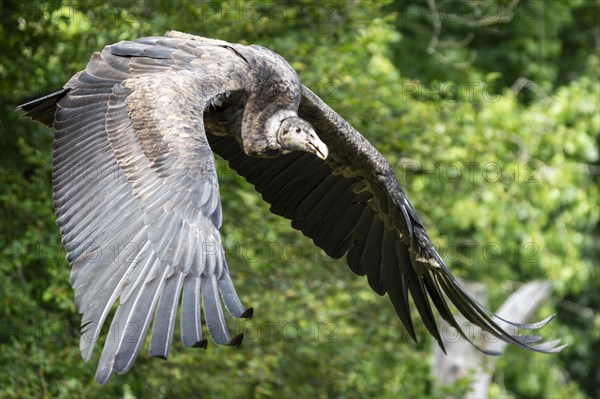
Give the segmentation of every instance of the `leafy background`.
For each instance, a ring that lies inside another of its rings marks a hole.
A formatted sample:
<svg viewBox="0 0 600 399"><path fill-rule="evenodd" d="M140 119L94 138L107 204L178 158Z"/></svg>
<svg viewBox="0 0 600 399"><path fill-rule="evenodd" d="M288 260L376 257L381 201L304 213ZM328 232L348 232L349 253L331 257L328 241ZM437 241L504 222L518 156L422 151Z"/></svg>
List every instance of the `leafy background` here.
<svg viewBox="0 0 600 399"><path fill-rule="evenodd" d="M51 201L51 131L20 118L14 107L21 101L60 87L87 62L92 52L117 41L178 30L234 42L262 44L285 56L304 81L386 155L453 272L461 278L485 284L492 309L525 281L548 278L554 289L552 300L538 312L539 319L557 311L557 319L542 331L545 337L560 337L570 345L560 355L546 356L511 348L502 356L494 372L491 397L600 397L599 189L599 1L463 0L298 2L188 1L6 1L2 3L0 36L1 127L0 172L0 397L43 397L316 397L325 398L459 396L465 392L465 382L441 388L431 370L432 342L421 326L418 345L408 338L389 303L371 292L365 279L354 276L342 262L330 260L281 218L273 216L252 187L219 162L224 218L223 236L230 265L243 302L256 308L253 321L229 324L232 330L247 332L245 342L239 350L211 345L207 351L184 349L176 334L170 360L150 359L144 349L132 370L101 388L92 381L100 350L87 365L81 361L78 348L79 321Z"/></svg>

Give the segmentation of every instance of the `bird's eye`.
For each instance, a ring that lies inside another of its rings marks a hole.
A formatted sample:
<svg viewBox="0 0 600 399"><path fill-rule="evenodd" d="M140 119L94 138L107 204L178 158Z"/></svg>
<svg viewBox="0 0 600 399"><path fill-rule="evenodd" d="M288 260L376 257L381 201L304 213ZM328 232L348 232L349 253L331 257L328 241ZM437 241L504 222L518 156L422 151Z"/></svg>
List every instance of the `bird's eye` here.
<svg viewBox="0 0 600 399"><path fill-rule="evenodd" d="M295 132L297 133L299 133L303 130L299 127L296 127Z"/></svg>

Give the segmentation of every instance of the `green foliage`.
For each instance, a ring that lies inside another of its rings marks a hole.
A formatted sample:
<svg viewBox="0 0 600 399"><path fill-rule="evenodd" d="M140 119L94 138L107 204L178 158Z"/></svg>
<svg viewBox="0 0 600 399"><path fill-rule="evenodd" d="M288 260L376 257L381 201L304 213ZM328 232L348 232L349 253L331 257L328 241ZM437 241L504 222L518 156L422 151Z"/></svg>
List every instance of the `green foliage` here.
<svg viewBox="0 0 600 399"><path fill-rule="evenodd" d="M79 323L51 200L51 130L20 120L14 109L20 100L59 87L84 66L92 52L111 42L177 30L242 43L260 43L288 58L305 83L364 134L387 157L445 259L457 276L486 283L493 309L519 284L536 278L552 280L556 298L539 312L542 318L558 310L558 318L542 331L545 337L561 337L571 345L558 356L543 356L512 348L500 360L489 395L519 397L600 397L597 354L600 347L600 297L598 288L599 158L597 2L490 1L289 2L191 1L23 2L3 1L0 53L1 106L0 217L0 396L5 397L337 397L415 397L465 393L468 381L438 390L430 371L431 341L418 321L419 344L411 342L388 302L372 293L364 279L353 276L343 262L330 260L283 220L273 215L252 188L219 161L224 216L223 237L233 277L244 302L256 308L253 321L229 323L232 330L248 335L239 349L210 346L207 351L185 349L176 334L169 362L151 359L144 350L131 371L101 388L92 381L100 351L84 366L78 351ZM427 51L434 36L439 40L433 51ZM442 27L435 35L436 16Z"/></svg>

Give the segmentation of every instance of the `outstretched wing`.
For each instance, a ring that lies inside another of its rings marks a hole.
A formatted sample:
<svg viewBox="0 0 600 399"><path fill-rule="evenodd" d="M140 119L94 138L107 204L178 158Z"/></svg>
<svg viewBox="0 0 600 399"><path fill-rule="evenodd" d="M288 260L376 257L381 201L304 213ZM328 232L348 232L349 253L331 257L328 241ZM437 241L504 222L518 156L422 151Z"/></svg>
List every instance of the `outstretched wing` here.
<svg viewBox="0 0 600 399"><path fill-rule="evenodd" d="M257 159L246 156L232 138L208 135L213 151L229 161L229 165L248 180L271 206L271 212L291 219L293 227L300 230L331 257L338 258L346 255L346 260L352 271L359 275L366 275L371 288L380 295L388 294L399 317L411 336L416 339L410 312L409 299L410 295L426 327L443 348L443 342L435 321L433 308L468 340L452 314L447 299L470 321L503 341L541 352L555 352L561 349L556 341L531 346L538 338L528 335L513 335L501 328L494 320L495 316L467 293L452 275L434 248L423 226L399 184L389 164L375 148L343 119L308 89L304 87L299 116L311 123L320 138L330 149L326 162L308 153L292 153L273 159ZM532 324L509 324L522 329L537 329L553 318L549 318L541 322ZM213 129L207 123L207 132ZM485 353L494 354L481 348Z"/></svg>
<svg viewBox="0 0 600 399"><path fill-rule="evenodd" d="M105 384L114 372L123 373L131 368L153 319L150 355L168 358L178 305L181 299L181 336L185 346L206 346L201 327L200 295L207 327L215 343L234 345L241 343L242 336L229 337L220 300L233 317L250 317L252 312L242 307L230 278L220 239L221 209L213 154L204 133L203 113L207 107L216 106L226 95L243 90L248 66L245 60L229 47L209 40L200 42L175 38L154 37L112 45L93 55L85 70L74 76L61 92L21 107L33 118L48 122L56 103L53 172L54 202L68 260L72 267L71 275L78 309L83 315L80 348L84 360L89 359L104 322L117 300L118 304L105 342L96 376L98 383Z"/></svg>

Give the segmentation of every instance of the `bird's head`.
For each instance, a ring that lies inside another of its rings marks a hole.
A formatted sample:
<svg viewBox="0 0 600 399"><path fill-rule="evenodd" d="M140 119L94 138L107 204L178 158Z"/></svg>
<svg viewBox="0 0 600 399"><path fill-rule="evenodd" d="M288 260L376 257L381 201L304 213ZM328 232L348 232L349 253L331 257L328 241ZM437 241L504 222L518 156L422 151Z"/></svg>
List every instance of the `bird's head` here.
<svg viewBox="0 0 600 399"><path fill-rule="evenodd" d="M283 108L273 112L268 106L261 111L247 111L248 104L243 117L239 139L241 148L247 155L255 157L275 157L295 151L300 151L310 153L324 160L326 159L329 153L327 145L321 141L310 123L299 117L296 110Z"/></svg>
<svg viewBox="0 0 600 399"><path fill-rule="evenodd" d="M328 157L328 147L320 140L310 123L297 116L290 116L281 121L277 130L276 139L282 153L286 153L294 151L301 151L311 153L324 160Z"/></svg>

